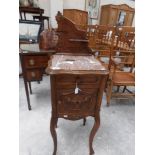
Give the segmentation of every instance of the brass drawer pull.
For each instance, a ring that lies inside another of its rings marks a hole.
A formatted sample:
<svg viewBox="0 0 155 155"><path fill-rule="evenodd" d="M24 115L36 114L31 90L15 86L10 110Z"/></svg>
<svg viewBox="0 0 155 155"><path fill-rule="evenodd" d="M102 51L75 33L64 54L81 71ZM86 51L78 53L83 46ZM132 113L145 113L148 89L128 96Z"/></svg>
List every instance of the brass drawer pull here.
<svg viewBox="0 0 155 155"><path fill-rule="evenodd" d="M30 65L34 65L35 63L36 62L32 59L30 59L29 62Z"/></svg>
<svg viewBox="0 0 155 155"><path fill-rule="evenodd" d="M34 77L36 76L35 72L31 72L31 76Z"/></svg>

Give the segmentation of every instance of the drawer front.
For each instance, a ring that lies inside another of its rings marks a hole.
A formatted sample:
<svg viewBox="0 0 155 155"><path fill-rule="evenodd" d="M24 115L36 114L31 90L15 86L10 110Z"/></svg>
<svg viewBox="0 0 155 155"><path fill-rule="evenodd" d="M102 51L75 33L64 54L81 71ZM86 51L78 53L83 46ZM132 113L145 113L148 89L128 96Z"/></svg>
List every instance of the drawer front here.
<svg viewBox="0 0 155 155"><path fill-rule="evenodd" d="M101 75L55 75L56 89L55 91L56 95L56 100L57 112L59 116L68 118L68 119L73 116L76 117L83 116L94 115L95 111L95 108L97 104L99 89L101 85L101 80L102 82L103 78ZM78 91L76 91L76 88L78 88Z"/></svg>
<svg viewBox="0 0 155 155"><path fill-rule="evenodd" d="M97 91L91 90L89 90L89 94L87 90L85 91L87 92L82 91L77 94L74 93L74 91L66 92L67 91L62 91L57 94L57 109L58 115L63 116L67 118L67 117L71 116L94 115L96 103L97 103Z"/></svg>
<svg viewBox="0 0 155 155"><path fill-rule="evenodd" d="M48 56L25 56L24 58L24 62L23 62L26 68L30 68L41 67L47 67L48 62L49 58Z"/></svg>
<svg viewBox="0 0 155 155"><path fill-rule="evenodd" d="M38 69L33 69L31 70L27 70L26 73L26 77L27 81L41 81L42 79L42 71Z"/></svg>
<svg viewBox="0 0 155 155"><path fill-rule="evenodd" d="M89 88L97 88L99 87L100 79L101 81L101 76L91 75L81 75L83 76L74 75L70 76L72 75L60 75L62 76L57 76L56 79L57 88L62 88L62 89L66 88L69 89L74 88L76 87L76 83L80 89Z"/></svg>

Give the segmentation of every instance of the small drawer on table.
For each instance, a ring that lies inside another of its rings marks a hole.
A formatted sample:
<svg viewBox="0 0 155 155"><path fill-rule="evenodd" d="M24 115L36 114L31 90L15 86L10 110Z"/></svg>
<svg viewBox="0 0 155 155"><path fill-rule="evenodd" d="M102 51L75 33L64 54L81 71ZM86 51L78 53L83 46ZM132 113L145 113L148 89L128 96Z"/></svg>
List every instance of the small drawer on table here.
<svg viewBox="0 0 155 155"><path fill-rule="evenodd" d="M41 81L42 79L42 71L38 69L33 69L31 70L27 70L26 73L26 77L27 81Z"/></svg>
<svg viewBox="0 0 155 155"><path fill-rule="evenodd" d="M24 59L24 64L26 68L42 67L46 67L48 63L49 58L47 57L49 56L25 56Z"/></svg>

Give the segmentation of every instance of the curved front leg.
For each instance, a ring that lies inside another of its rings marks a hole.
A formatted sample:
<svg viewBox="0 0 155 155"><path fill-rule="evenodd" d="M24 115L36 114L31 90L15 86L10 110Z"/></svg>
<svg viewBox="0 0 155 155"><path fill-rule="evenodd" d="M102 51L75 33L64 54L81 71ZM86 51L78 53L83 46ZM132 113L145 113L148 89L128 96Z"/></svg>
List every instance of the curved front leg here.
<svg viewBox="0 0 155 155"><path fill-rule="evenodd" d="M94 153L94 151L92 145L94 137L100 125L100 118L99 113L95 116L95 120L94 125L91 131L89 139L89 147L90 155L93 155Z"/></svg>
<svg viewBox="0 0 155 155"><path fill-rule="evenodd" d="M57 149L57 135L55 129L55 128L57 124L57 118L52 117L51 119L50 128L51 134L53 139L54 147L53 155L56 155Z"/></svg>

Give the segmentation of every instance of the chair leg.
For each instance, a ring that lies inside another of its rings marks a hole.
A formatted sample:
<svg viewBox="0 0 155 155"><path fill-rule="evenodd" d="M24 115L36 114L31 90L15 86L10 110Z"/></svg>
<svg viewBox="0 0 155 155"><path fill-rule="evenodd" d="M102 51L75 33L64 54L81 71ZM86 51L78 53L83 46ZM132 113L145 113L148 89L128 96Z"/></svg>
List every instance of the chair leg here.
<svg viewBox="0 0 155 155"><path fill-rule="evenodd" d="M117 92L119 92L120 86L117 86Z"/></svg>
<svg viewBox="0 0 155 155"><path fill-rule="evenodd" d="M86 118L83 118L83 126L85 126L86 122Z"/></svg>
<svg viewBox="0 0 155 155"><path fill-rule="evenodd" d="M124 86L123 93L125 92L126 88L126 86Z"/></svg>
<svg viewBox="0 0 155 155"><path fill-rule="evenodd" d="M112 89L113 85L112 81L109 81L109 84L108 84L106 96L107 100L107 106L111 105L110 104L110 101L112 93Z"/></svg>

